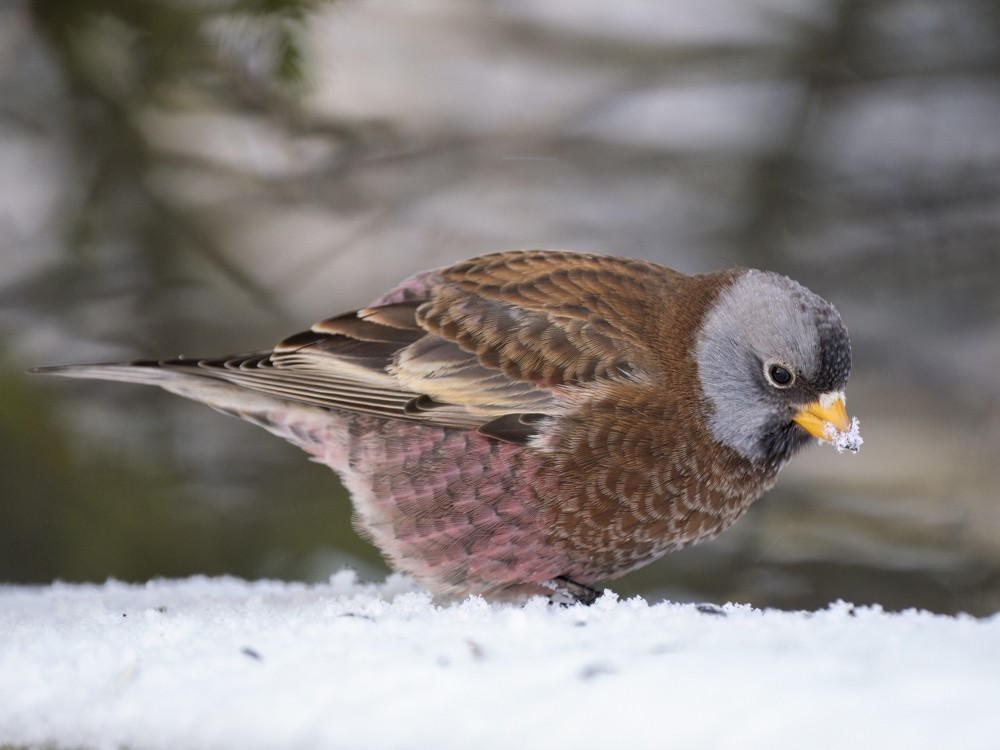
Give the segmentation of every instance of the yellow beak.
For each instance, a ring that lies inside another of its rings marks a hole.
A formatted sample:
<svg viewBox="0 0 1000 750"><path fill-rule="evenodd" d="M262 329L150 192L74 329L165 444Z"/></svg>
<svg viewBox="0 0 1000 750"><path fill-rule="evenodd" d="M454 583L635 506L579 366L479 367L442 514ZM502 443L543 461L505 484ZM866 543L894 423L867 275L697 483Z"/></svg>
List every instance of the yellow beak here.
<svg viewBox="0 0 1000 750"><path fill-rule="evenodd" d="M846 409L845 398L843 392L832 392L821 395L818 401L804 405L794 416L793 420L818 439L830 442L832 437L830 426L840 433L846 432L850 427L850 422Z"/></svg>

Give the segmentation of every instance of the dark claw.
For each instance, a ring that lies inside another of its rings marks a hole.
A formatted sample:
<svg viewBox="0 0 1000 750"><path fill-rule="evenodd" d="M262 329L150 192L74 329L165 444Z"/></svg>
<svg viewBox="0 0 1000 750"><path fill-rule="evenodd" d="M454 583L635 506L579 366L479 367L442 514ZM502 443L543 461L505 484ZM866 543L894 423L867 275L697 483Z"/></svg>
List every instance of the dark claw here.
<svg viewBox="0 0 1000 750"><path fill-rule="evenodd" d="M717 605L709 603L699 603L695 605L696 610L701 613L706 614L725 617L726 613L722 608Z"/></svg>
<svg viewBox="0 0 1000 750"><path fill-rule="evenodd" d="M589 606L595 602L600 595L599 591L590 587L572 580L564 576L560 576L549 582L554 591L550 596L550 603L565 606L578 603Z"/></svg>

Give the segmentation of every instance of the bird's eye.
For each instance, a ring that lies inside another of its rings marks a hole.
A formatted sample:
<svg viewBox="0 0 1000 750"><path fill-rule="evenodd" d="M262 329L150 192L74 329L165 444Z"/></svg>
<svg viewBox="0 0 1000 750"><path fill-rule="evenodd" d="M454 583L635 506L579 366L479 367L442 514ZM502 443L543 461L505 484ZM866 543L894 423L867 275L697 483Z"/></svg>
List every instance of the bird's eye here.
<svg viewBox="0 0 1000 750"><path fill-rule="evenodd" d="M784 365L776 363L771 363L766 368L767 377L771 384L780 388L785 388L791 385L794 380L794 375L790 368Z"/></svg>

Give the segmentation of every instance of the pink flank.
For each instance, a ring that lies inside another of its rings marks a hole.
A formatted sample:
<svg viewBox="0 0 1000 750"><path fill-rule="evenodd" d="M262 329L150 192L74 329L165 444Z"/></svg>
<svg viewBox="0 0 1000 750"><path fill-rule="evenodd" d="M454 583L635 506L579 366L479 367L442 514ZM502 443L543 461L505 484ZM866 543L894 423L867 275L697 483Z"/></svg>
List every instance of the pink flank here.
<svg viewBox="0 0 1000 750"><path fill-rule="evenodd" d="M557 474L546 467L544 456L467 431L435 427L365 415L292 406L269 409L264 414L242 415L302 448L316 460L336 470L354 498L356 528L387 554L393 567L410 574L441 592L460 595L475 590L514 594L550 592L545 582L569 572L567 559L549 535L554 520L539 496L544 491L556 496Z"/></svg>

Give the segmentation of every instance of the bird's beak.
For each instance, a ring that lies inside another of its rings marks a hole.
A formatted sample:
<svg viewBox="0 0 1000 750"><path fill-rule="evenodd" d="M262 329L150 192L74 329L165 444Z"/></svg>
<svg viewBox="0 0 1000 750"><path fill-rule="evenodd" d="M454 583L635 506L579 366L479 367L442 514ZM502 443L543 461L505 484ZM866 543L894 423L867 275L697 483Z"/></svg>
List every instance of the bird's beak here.
<svg viewBox="0 0 1000 750"><path fill-rule="evenodd" d="M838 433L846 433L850 428L850 422L846 409L845 396L843 392L829 392L821 395L817 401L802 406L792 420L802 426L807 432L821 440L832 443L832 438ZM831 431L831 425L836 432Z"/></svg>

